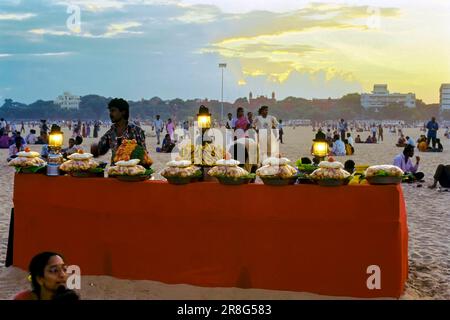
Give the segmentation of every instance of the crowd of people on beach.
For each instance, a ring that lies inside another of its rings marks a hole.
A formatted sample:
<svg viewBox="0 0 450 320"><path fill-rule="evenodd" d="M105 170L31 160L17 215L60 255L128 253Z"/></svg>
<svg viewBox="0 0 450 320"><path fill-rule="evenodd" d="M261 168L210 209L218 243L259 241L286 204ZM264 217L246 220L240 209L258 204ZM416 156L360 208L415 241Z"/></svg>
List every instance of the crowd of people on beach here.
<svg viewBox="0 0 450 320"><path fill-rule="evenodd" d="M413 180L422 181L423 173L417 172L420 158L416 156L416 164L412 165L411 161L416 147L421 152L443 152L443 146L437 134L439 125L434 117L424 125L421 131L427 131L426 135L422 133L416 141L411 137L403 135L403 128L408 126L403 123L394 124L368 123L364 121L354 121L348 122L343 119L313 124L313 131L318 127L316 137L326 140L329 145L329 155L336 156L347 156L355 154L355 145L359 143L379 143L383 141L384 128L390 133L399 135L397 146L404 148L403 152L397 155L393 162L411 176ZM269 106L261 106L258 111L258 115L254 116L252 112L247 112L241 107L237 108L235 117L229 112L223 126L226 130L226 141L227 149L241 139L252 139L256 142L256 136L259 130L267 129L273 132L277 142L283 144L284 127L283 122L269 113ZM49 127L46 120L15 123L16 122L8 122L3 117L0 121L0 148L9 148L8 161L15 157L29 145L42 145L41 156L45 159L48 155L48 141ZM155 119L150 122L152 135L156 136L156 152L171 153L179 139L189 138L189 130L192 125L192 121L182 121L177 124L170 117L164 122L159 115L156 115ZM53 126L65 127L72 132L72 136L68 141L68 147L63 147L61 151L65 157L83 149L83 139L91 137L98 138L101 127L109 127L114 122L100 121L72 121L54 121ZM364 142L361 138L360 133L366 131L370 133ZM135 127L140 127L140 121L130 121ZM442 174L446 175L446 170L439 170L440 174L437 179L439 181ZM450 138L447 126L444 135L449 140ZM25 136L27 127L30 132ZM356 132L356 137L351 136ZM179 132L183 132L180 137Z"/></svg>

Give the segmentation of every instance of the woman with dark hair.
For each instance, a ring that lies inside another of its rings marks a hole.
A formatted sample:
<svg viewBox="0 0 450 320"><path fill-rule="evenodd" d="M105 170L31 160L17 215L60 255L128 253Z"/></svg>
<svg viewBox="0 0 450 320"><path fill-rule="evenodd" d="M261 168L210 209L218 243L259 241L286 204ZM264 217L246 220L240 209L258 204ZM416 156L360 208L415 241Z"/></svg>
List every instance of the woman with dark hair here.
<svg viewBox="0 0 450 320"><path fill-rule="evenodd" d="M249 126L249 122L247 118L244 114L244 110L242 107L238 107L237 110L237 116L234 127L235 130L242 129L240 130L245 131L247 130Z"/></svg>
<svg viewBox="0 0 450 320"><path fill-rule="evenodd" d="M63 294L68 299L78 300L78 297L74 291L65 289L65 287L68 276L67 271L67 267L61 255L53 252L42 252L33 257L29 265L29 279L31 283L32 290L23 291L15 296L13 300L52 300L61 299Z"/></svg>

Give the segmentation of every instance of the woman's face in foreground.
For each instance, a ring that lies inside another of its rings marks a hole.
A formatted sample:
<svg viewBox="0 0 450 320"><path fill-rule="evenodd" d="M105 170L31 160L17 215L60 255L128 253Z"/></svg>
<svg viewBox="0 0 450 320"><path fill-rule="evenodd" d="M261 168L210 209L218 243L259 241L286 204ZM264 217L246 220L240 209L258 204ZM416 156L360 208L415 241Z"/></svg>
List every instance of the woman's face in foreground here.
<svg viewBox="0 0 450 320"><path fill-rule="evenodd" d="M58 287L62 285L62 286L66 286L67 276L68 278L67 271L67 267L63 260L60 256L52 256L49 260L44 270L44 276L37 279L40 285L48 291L55 292Z"/></svg>

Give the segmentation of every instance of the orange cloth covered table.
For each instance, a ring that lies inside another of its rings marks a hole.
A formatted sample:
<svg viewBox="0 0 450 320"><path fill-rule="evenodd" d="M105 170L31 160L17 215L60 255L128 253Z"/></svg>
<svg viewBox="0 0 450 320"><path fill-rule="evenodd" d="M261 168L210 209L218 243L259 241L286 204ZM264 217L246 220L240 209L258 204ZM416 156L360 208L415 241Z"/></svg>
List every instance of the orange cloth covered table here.
<svg viewBox="0 0 450 320"><path fill-rule="evenodd" d="M311 185L276 187L255 184L240 186L226 186L211 182L197 183L177 187L160 181L152 181L133 183L101 178L91 179L24 174L16 174L14 190L15 221L14 230L14 265L25 270L33 255L44 250L58 251L64 255L68 263L80 266L82 275L106 275L129 279L146 279L175 284L180 283L202 286L256 288L311 292L320 294L362 297L398 297L402 294L407 276L407 230L405 206L401 186L350 186L330 188ZM369 276L366 269L371 265L378 265L381 271L381 289L369 290L366 283Z"/></svg>

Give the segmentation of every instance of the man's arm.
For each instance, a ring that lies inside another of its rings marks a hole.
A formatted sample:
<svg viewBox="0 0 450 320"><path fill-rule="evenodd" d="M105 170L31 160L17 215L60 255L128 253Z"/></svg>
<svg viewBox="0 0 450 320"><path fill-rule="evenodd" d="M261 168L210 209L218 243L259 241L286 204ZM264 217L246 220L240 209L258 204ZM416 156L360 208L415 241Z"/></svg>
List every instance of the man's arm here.
<svg viewBox="0 0 450 320"><path fill-rule="evenodd" d="M109 151L110 147L110 136L109 131L102 136L97 144L95 144L95 143L91 145L91 153L96 157L106 154Z"/></svg>

